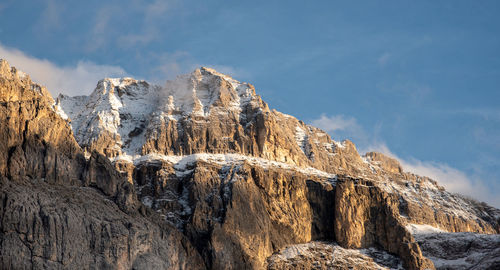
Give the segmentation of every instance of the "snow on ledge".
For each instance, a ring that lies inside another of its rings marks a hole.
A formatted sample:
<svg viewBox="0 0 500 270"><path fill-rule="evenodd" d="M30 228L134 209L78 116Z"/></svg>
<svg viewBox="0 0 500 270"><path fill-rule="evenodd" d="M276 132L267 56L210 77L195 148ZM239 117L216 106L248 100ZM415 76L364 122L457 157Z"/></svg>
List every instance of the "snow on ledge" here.
<svg viewBox="0 0 500 270"><path fill-rule="evenodd" d="M279 168L287 170L293 170L308 175L312 175L327 178L331 181L336 181L336 175L329 173L310 167L300 167L289 164L256 157L249 156L238 154L219 154L201 153L183 156L175 155L165 155L154 153L143 155L144 156L138 155L134 156L126 155L122 155L111 159L112 162L119 161L124 161L132 163L135 165L148 162L163 161L174 164L174 168L177 170L185 170L188 164L192 164L197 161L203 161L209 163L213 163L221 165L225 165L237 163L242 163L245 161L252 165L254 165L265 168Z"/></svg>
<svg viewBox="0 0 500 270"><path fill-rule="evenodd" d="M294 261L310 261L314 262L318 256L321 256L323 260L331 256L331 266L335 265L335 262L345 265L357 264L359 266L368 264L369 267L374 267L373 269L392 269L396 270L403 269L400 259L382 250L377 250L376 248L372 247L364 249L349 249L343 248L336 243L332 242L311 241L311 242L300 244L290 245L269 257L273 259L271 263L287 261L293 264ZM372 255L379 255L375 257ZM394 264L390 266L389 264Z"/></svg>
<svg viewBox="0 0 500 270"><path fill-rule="evenodd" d="M429 234L438 233L447 233L447 231L441 229L430 225L424 224L415 224L409 223L411 224L406 225L406 229L413 235Z"/></svg>

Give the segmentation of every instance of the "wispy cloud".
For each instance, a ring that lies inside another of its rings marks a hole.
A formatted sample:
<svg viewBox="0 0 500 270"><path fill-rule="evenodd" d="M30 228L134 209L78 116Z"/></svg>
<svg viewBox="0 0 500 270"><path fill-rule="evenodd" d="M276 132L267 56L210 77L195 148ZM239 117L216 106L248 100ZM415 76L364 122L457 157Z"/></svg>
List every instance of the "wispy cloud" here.
<svg viewBox="0 0 500 270"><path fill-rule="evenodd" d="M61 14L65 11L65 7L64 2L59 2L56 0L44 0L45 7L41 13L37 23L34 25L37 32L42 32L39 34L45 34L52 31L56 29L60 29L64 24L62 23Z"/></svg>
<svg viewBox="0 0 500 270"><path fill-rule="evenodd" d="M449 191L466 195L473 197L481 201L484 201L496 207L500 207L500 199L497 195L500 191L500 187L485 184L480 178L468 175L464 172L460 170L443 163L428 161L422 161L414 158L404 159L399 157L390 150L385 143L378 143L367 147L366 151L377 151L399 160L405 171L411 172L420 175L429 177L437 181Z"/></svg>
<svg viewBox="0 0 500 270"><path fill-rule="evenodd" d="M243 76L248 77L249 73L242 69L222 64L214 64L202 63L192 56L189 52L183 51L176 51L171 53L170 52L156 53L153 52L139 53L135 55L136 62L143 66L149 67L146 78L148 80L155 83L162 84L167 80L175 78L176 75L189 73L202 66L213 68L222 73L230 75L239 80L238 76Z"/></svg>
<svg viewBox="0 0 500 270"><path fill-rule="evenodd" d="M17 49L9 48L0 44L0 57L8 61L12 65L29 74L33 80L47 87L51 94L55 96L61 93L69 95L80 95L89 94L95 88L97 81L105 77L125 76L126 73L123 68L117 66L99 65L89 61L79 61L75 66L59 66L45 59L41 59L30 56Z"/></svg>
<svg viewBox="0 0 500 270"><path fill-rule="evenodd" d="M453 110L439 111L439 113L445 113L453 115L465 115L479 117L483 119L483 120L492 121L500 121L500 109L492 108L462 108L464 109Z"/></svg>
<svg viewBox="0 0 500 270"><path fill-rule="evenodd" d="M383 53L377 60L378 64L381 66L385 66L387 64L391 57L391 54L386 52L387 53Z"/></svg>
<svg viewBox="0 0 500 270"><path fill-rule="evenodd" d="M316 119L311 122L312 125L322 129L327 132L332 132L350 130L354 129L356 130L360 128L355 118L351 117L347 117L343 115L336 115L328 116L325 114L321 114L320 118Z"/></svg>
<svg viewBox="0 0 500 270"><path fill-rule="evenodd" d="M168 1L162 0L156 0L151 3L145 4L145 8L144 8L147 15L152 16L162 16L169 8L169 7L177 2L177 0L166 0Z"/></svg>
<svg viewBox="0 0 500 270"><path fill-rule="evenodd" d="M108 77L121 77L130 75L121 67L108 65L100 65L90 61L82 60L71 66L60 66L46 59L42 59L30 56L17 49L4 46L0 43L0 58L6 60L13 66L27 73L34 81L46 86L54 97L61 93L72 96L75 95L86 95L92 92L99 80ZM177 75L190 72L201 66L208 66L214 68L220 72L234 76L243 75L248 75L245 71L225 65L203 65L196 61L189 53L180 51L181 52L147 55L142 57L143 61L150 61L152 62L142 63L150 67L148 75L145 79L158 84L162 84L168 79L173 79ZM136 56L141 59L141 55Z"/></svg>
<svg viewBox="0 0 500 270"><path fill-rule="evenodd" d="M85 49L87 51L94 51L105 46L107 42L114 41L114 39L109 36L113 33L109 28L111 18L112 18L111 14L113 14L113 8L109 6L104 6L106 7L102 7L96 11L96 16L93 18L94 22L93 26L90 30L89 37L86 42Z"/></svg>
<svg viewBox="0 0 500 270"><path fill-rule="evenodd" d="M98 8L93 19L93 26L90 32L91 37L86 46L87 51L94 51L110 45L123 49L128 49L137 47L147 45L161 37L161 27L167 17L166 15L170 8L177 3L177 0L156 0L152 2L147 1L135 0L126 5L118 1L108 2ZM124 29L124 22L134 22Z"/></svg>
<svg viewBox="0 0 500 270"><path fill-rule="evenodd" d="M180 74L189 72L193 70L197 67L195 61L191 55L187 52L181 51L176 51L178 52L170 53L152 54L145 57L144 59L155 60L146 65L152 66L151 74L152 76L151 80L158 82L163 81L167 79L171 79Z"/></svg>
<svg viewBox="0 0 500 270"><path fill-rule="evenodd" d="M119 37L118 38L118 45L123 48L128 48L133 47L137 45L144 45L148 44L158 37L158 33L156 29L154 28L147 28L142 31L137 33L133 33L125 34Z"/></svg>
<svg viewBox="0 0 500 270"><path fill-rule="evenodd" d="M376 136L378 125L375 126L375 130L371 136L360 126L355 118L342 115L327 116L326 114L322 114L318 119L311 121L312 125L320 128L329 133L334 137L340 133L347 135L346 138L353 139L357 139L358 148L360 153L375 151L379 152L399 160L405 171L428 177L437 181L441 185L451 192L467 195L488 203L496 207L500 207L500 199L497 195L500 191L500 185L486 184L479 175L484 175L476 171L474 175L469 175L463 171L452 167L445 163L429 161L424 161L413 158L403 159L391 151L386 143L378 141ZM497 143L499 139L488 138L488 141ZM483 137L485 133L477 132L476 136Z"/></svg>
<svg viewBox="0 0 500 270"><path fill-rule="evenodd" d="M384 82L378 83L377 87L380 91L397 95L407 98L412 104L416 105L420 105L432 92L432 88L427 85L415 82L407 81L403 82L395 82L397 83L392 82L390 83Z"/></svg>
<svg viewBox="0 0 500 270"><path fill-rule="evenodd" d="M357 122L356 118L348 116L342 115L330 115L322 114L319 118L310 121L310 124L323 130L329 133L334 139L338 140L347 139L351 140L359 146L369 145L369 138L366 131Z"/></svg>

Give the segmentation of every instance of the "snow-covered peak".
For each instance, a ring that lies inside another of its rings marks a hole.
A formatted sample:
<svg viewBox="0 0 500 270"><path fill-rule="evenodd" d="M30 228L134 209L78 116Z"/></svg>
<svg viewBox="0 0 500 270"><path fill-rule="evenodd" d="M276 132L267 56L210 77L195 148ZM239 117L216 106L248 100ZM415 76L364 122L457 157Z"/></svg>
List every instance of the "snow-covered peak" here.
<svg viewBox="0 0 500 270"><path fill-rule="evenodd" d="M62 95L58 96L58 104L66 114L70 117L73 130L76 138L80 145L87 146L100 138L103 134L107 134L115 140L115 149L118 154L123 150L138 152L143 140L136 141L133 135L141 133L147 119L157 106L158 94L162 87L151 85L144 81L137 80L130 78L106 78L99 81L95 89L90 96L82 96L70 97Z"/></svg>
<svg viewBox="0 0 500 270"><path fill-rule="evenodd" d="M178 76L173 80L167 81L164 86L153 85L141 80L136 80L132 78L106 78L99 81L94 91L88 96L71 97L60 95L57 102L57 108L59 113L63 118L70 119L75 136L80 145L86 147L97 141L103 136L110 136L116 143L113 148L111 156L123 154L139 155L148 130L154 133L159 127L170 121L176 121L193 117L208 117L212 115L218 117L222 114L233 114L237 120L248 105L259 108L263 104L252 85L240 82L228 76L209 68L202 67L188 74Z"/></svg>
<svg viewBox="0 0 500 270"><path fill-rule="evenodd" d="M146 93L150 86L146 81L133 79L133 78L126 77L124 78L107 78L100 80L97 84L96 88L90 96L108 96L116 93L117 95L122 96L122 95L135 96L146 94Z"/></svg>
<svg viewBox="0 0 500 270"><path fill-rule="evenodd" d="M205 67L201 67L200 70L201 73L206 75L209 74L212 76L223 78L226 81L230 83L233 89L237 91L237 92L240 97L248 99L256 96L255 89L251 84L244 82L242 82L238 81L230 76L222 73L220 73L215 70L211 68Z"/></svg>
<svg viewBox="0 0 500 270"><path fill-rule="evenodd" d="M161 110L166 112L170 115L185 115L208 116L212 108L222 108L228 111L241 111L241 107L247 104L253 100L257 100L254 87L247 83L242 83L228 76L209 68L202 67L191 73L178 76L173 80L168 80L161 94Z"/></svg>

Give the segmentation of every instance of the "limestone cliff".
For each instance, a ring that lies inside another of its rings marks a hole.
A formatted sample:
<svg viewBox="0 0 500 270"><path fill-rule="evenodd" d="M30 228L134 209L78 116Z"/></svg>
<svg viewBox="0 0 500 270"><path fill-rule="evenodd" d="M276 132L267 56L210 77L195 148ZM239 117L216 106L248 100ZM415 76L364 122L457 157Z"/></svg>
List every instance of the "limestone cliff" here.
<svg viewBox="0 0 500 270"><path fill-rule="evenodd" d="M433 180L404 172L398 161L377 153L359 154L351 141L335 142L328 134L293 117L270 109L256 93L254 87L208 68L201 68L159 86L129 78L100 80L91 96L70 97L61 95L54 101L44 88L32 82L28 77L1 61L0 86L1 113L0 170L1 190L0 267L16 269L32 268L39 269L105 268L114 269L324 269L353 267L357 269L433 269L439 257L413 229L424 225L447 233L466 232L498 235L500 212L496 209L447 192ZM493 241L488 250L495 250L500 244ZM486 266L496 262L485 258Z"/></svg>
<svg viewBox="0 0 500 270"><path fill-rule="evenodd" d="M86 159L83 151L75 141L69 124L58 115L52 99L44 88L32 82L29 77L10 67L7 62L0 60L0 216L0 269L129 269L133 267L143 269L173 268L192 269L204 268L204 263L198 253L181 233L164 222L137 201L134 188L116 172L108 159L97 153Z"/></svg>

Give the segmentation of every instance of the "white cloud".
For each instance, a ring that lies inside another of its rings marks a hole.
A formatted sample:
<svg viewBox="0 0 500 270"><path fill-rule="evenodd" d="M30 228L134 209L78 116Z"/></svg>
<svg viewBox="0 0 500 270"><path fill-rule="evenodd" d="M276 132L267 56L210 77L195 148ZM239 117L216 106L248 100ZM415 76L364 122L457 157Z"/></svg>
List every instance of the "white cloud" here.
<svg viewBox="0 0 500 270"><path fill-rule="evenodd" d="M73 66L60 66L46 59L41 59L30 56L19 50L6 47L0 44L0 59L5 59L13 66L29 74L32 80L47 87L51 94L55 97L60 93L72 96L77 95L88 95L94 90L98 81L106 77L121 77L128 76L127 72L119 66L101 65L88 61L79 61ZM140 55L137 57L142 60L144 65L152 67L148 71L148 75L146 79L154 83L160 84L164 83L166 79L173 79L177 75L191 72L202 65L195 61L195 60L188 52L177 52L171 53ZM242 70L237 70L229 66L221 65L210 65L220 72L232 75L236 75L247 74Z"/></svg>
<svg viewBox="0 0 500 270"><path fill-rule="evenodd" d="M485 185L481 179L472 177L461 171L446 164L437 162L423 161L412 158L408 159L402 159L392 152L390 150L385 143L378 143L367 148L368 151L376 151L392 157L400 161L401 165L405 171L428 177L437 181L441 185L445 187L447 191L467 195L488 203L496 207L500 207L500 199L497 195L500 191L497 187L493 187L490 185Z"/></svg>
<svg viewBox="0 0 500 270"><path fill-rule="evenodd" d="M0 58L7 60L11 65L29 74L32 80L47 87L53 96L57 96L60 93L71 95L85 95L91 93L99 80L105 77L121 77L127 74L123 68L117 66L103 65L99 65L89 61L80 61L74 66L59 66L45 59L40 59L27 55L21 51L16 49L6 47L0 44Z"/></svg>
<svg viewBox="0 0 500 270"><path fill-rule="evenodd" d="M451 192L467 195L490 204L496 207L500 207L500 197L496 195L500 192L500 185L496 185L489 183L488 185L484 183L483 178L476 176L483 174L470 175L460 170L443 163L428 161L423 161L413 158L404 159L399 157L390 150L385 143L377 142L376 136L369 136L357 122L355 118L342 115L329 116L322 114L320 118L312 121L311 124L324 130L332 135L345 134L348 139L352 138L357 139L357 145L360 153L375 151L379 152L399 160L405 171L428 177L435 180L447 190ZM490 144L499 140L488 138Z"/></svg>
<svg viewBox="0 0 500 270"><path fill-rule="evenodd" d="M322 114L319 119L316 119L311 122L312 125L317 127L327 132L345 131L347 130L358 129L360 128L355 118L351 117L347 117L343 115L337 115L329 116Z"/></svg>
<svg viewBox="0 0 500 270"><path fill-rule="evenodd" d="M367 132L358 124L357 120L353 117L349 117L342 115L337 115L327 116L326 114L322 114L319 118L314 120L310 122L311 125L319 128L329 133L335 140L339 140L348 139L354 142L358 147L361 146L362 147L369 144L369 136L367 136Z"/></svg>

